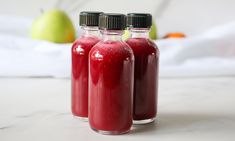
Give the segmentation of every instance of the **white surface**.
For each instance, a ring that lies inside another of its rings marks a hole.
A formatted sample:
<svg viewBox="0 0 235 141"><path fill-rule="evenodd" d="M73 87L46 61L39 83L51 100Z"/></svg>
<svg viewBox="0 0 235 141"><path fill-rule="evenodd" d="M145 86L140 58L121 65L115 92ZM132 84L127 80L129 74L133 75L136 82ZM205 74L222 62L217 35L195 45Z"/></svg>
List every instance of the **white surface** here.
<svg viewBox="0 0 235 141"><path fill-rule="evenodd" d="M15 77L41 76L46 77L44 76L59 77L70 77L71 59L71 48L72 44L57 44L49 42L43 41L39 41L26 38L12 36L2 35L0 33L0 42L2 43L0 46L0 57L1 55L0 63L0 76L7 77Z"/></svg>
<svg viewBox="0 0 235 141"><path fill-rule="evenodd" d="M117 141L121 140L136 141L157 141L196 141L200 140L213 141L219 141L223 140L230 141L234 141L235 137L234 131L235 127L235 94L235 77L220 77L218 78L170 79L160 79L158 116L159 118L159 124L151 124L144 126L134 127L129 134L117 136L106 136L95 133L89 127L88 123L80 121L72 116L70 112L70 80L66 79L50 79L46 78L42 79L0 79L0 140L3 141L65 141Z"/></svg>
<svg viewBox="0 0 235 141"><path fill-rule="evenodd" d="M180 39L171 39L157 40L156 43L160 50L160 77L186 77L191 76L189 77L196 76L228 76L235 75L235 39L234 41L235 33L235 22L231 22L231 23L215 27L209 29L203 33L197 36Z"/></svg>

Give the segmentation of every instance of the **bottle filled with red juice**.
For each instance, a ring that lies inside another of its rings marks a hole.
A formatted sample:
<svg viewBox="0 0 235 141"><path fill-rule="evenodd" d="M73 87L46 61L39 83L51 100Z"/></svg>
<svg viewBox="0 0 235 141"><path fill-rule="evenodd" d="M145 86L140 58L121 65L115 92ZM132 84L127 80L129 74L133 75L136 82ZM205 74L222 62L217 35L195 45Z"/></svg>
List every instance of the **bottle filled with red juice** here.
<svg viewBox="0 0 235 141"><path fill-rule="evenodd" d="M127 15L127 23L128 29L131 35L131 36L126 42L132 49L134 53L135 59L135 66L134 87L133 110L133 124L144 124L149 123L154 121L157 113L157 107L158 85L158 73L159 55L159 51L156 45L149 38L149 34L150 28L152 24L152 18L151 14L131 13Z"/></svg>
<svg viewBox="0 0 235 141"><path fill-rule="evenodd" d="M102 40L93 47L90 52L89 57L89 122L92 129L100 133L105 134L122 134L127 132L130 130L132 123L132 98L133 92L134 70L134 57L133 52L129 46L122 39L122 35L126 26L126 16L122 14L101 14L99 22L99 27L101 31L102 36Z"/></svg>
<svg viewBox="0 0 235 141"><path fill-rule="evenodd" d="M75 116L81 118L79 119L87 120L88 114L88 60L89 52L94 45L100 41L99 34L98 24L99 22L99 16L102 12L81 12L80 15L80 25L82 30L82 34L81 37L76 40L73 44L71 52L72 54L72 64L71 85L72 85L71 92L71 104L72 114Z"/></svg>

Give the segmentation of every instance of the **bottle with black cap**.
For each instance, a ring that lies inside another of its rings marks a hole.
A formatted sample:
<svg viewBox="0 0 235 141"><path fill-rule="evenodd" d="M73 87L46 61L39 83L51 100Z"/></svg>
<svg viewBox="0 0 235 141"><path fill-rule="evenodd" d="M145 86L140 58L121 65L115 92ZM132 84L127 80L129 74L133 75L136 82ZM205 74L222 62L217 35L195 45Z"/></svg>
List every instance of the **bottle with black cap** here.
<svg viewBox="0 0 235 141"><path fill-rule="evenodd" d="M71 92L71 104L72 114L77 117L84 120L87 120L88 116L88 55L90 50L96 43L100 41L99 36L98 24L99 22L99 15L103 12L81 12L80 15L80 25L82 30L82 34L81 37L76 40L73 44L71 52L72 56L72 66L71 83L72 87Z"/></svg>
<svg viewBox="0 0 235 141"><path fill-rule="evenodd" d="M102 40L93 47L90 52L89 57L89 122L92 129L100 133L105 134L122 134L127 132L130 130L132 123L132 97L133 91L134 69L134 57L133 53L131 49L122 39L122 34L126 27L126 16L122 14L100 14L99 26L102 36Z"/></svg>
<svg viewBox="0 0 235 141"><path fill-rule="evenodd" d="M145 13L128 13L127 16L127 23L128 29L131 34L131 36L126 42L132 49L134 53L135 57L135 77L134 82L133 117L133 124L144 124L152 122L155 120L157 114L158 82L158 73L159 55L159 51L155 43L149 39L149 34L150 28L152 24L152 18L151 14Z"/></svg>

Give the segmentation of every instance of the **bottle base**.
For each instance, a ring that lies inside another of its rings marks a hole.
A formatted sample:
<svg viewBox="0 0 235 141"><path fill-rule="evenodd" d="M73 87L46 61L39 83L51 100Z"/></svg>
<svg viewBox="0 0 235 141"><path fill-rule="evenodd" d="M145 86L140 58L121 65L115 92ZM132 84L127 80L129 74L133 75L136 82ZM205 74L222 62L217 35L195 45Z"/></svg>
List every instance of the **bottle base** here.
<svg viewBox="0 0 235 141"><path fill-rule="evenodd" d="M122 132L118 131L112 131L98 130L91 127L92 130L100 134L107 135L119 135L128 133L130 130L124 131L120 131Z"/></svg>
<svg viewBox="0 0 235 141"><path fill-rule="evenodd" d="M156 117L153 118L141 120L133 120L133 124L136 125L146 124L154 122L156 119Z"/></svg>
<svg viewBox="0 0 235 141"><path fill-rule="evenodd" d="M74 118L78 119L85 122L88 122L88 117L83 117L75 116L74 114Z"/></svg>

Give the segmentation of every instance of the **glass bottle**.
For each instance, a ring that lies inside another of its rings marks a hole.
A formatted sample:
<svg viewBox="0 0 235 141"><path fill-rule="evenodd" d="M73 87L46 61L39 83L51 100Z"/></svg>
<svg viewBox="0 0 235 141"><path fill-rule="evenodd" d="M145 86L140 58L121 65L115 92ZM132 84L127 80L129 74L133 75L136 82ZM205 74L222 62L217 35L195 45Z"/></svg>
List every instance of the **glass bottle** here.
<svg viewBox="0 0 235 141"><path fill-rule="evenodd" d="M127 25L130 32L131 36L126 42L132 49L134 53L135 59L135 69L134 88L133 111L133 124L144 124L149 123L154 121L157 113L157 109L158 87L158 77L159 51L155 43L149 39L149 34L150 28L152 24L152 18L151 14L131 13L127 15Z"/></svg>
<svg viewBox="0 0 235 141"><path fill-rule="evenodd" d="M102 36L102 40L94 46L90 52L89 57L89 122L92 129L100 133L105 134L122 134L127 132L130 130L132 123L132 97L133 91L134 69L134 57L133 53L131 49L121 38L125 28L126 28L126 16L122 14L104 14L100 16L100 22L99 27L101 31Z"/></svg>
<svg viewBox="0 0 235 141"><path fill-rule="evenodd" d="M71 92L71 104L72 114L75 116L81 118L79 119L87 120L88 114L88 58L89 52L94 45L100 41L99 34L98 24L99 22L99 16L102 12L85 12L85 11L80 13L80 25L82 30L82 34L81 37L76 40L73 44L71 52L72 54L72 64L71 85L72 85Z"/></svg>

